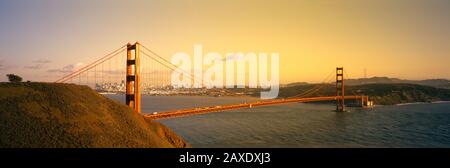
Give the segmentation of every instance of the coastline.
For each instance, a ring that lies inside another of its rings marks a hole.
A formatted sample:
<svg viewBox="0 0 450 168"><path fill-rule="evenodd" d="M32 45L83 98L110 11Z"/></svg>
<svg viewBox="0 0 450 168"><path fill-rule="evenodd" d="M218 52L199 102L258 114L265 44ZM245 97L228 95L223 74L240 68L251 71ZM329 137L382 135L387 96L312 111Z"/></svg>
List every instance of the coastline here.
<svg viewBox="0 0 450 168"><path fill-rule="evenodd" d="M430 102L417 102L403 103L395 104L395 106L402 106L409 105L424 104L437 104L446 103L450 103L450 101L434 101Z"/></svg>

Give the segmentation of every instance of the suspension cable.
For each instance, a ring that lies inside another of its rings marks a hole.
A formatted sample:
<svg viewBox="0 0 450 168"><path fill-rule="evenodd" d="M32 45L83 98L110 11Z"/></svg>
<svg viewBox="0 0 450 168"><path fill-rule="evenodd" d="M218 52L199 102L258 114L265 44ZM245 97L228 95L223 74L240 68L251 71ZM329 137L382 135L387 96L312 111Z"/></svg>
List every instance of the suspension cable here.
<svg viewBox="0 0 450 168"><path fill-rule="evenodd" d="M309 95L316 92L322 88L323 87L330 82L332 81L329 81L333 79L331 78L334 71L335 70L331 71L323 81L319 84L299 94L293 96L287 97L290 98L296 98L305 97L303 96ZM331 79L329 79L330 77Z"/></svg>
<svg viewBox="0 0 450 168"><path fill-rule="evenodd" d="M161 56L155 52L149 49L143 45L141 44L142 47L147 50L152 54L156 56L165 62L165 63L162 62L151 56L145 52L141 50L141 54L142 53L150 58L155 61L170 69L174 71L177 69L177 66L173 64L169 61ZM206 83L205 82L203 79L200 79L196 76L191 73L186 71L187 70L179 69L182 71L187 74L191 74L188 76L190 80L197 81L194 79L196 79L202 82L202 83ZM229 93L233 95L238 95L237 93L227 90L229 89L224 89L224 91ZM206 82L209 85L211 84ZM172 67L168 66L171 65ZM241 96L240 94L239 96Z"/></svg>
<svg viewBox="0 0 450 168"><path fill-rule="evenodd" d="M76 76L81 74L81 73L85 72L90 69L91 69L97 65L102 63L112 58L113 57L117 56L117 55L125 50L126 50L126 45L125 45L121 47L95 61L92 63L87 65L82 68L67 75L54 82L57 83L62 83L67 81Z"/></svg>

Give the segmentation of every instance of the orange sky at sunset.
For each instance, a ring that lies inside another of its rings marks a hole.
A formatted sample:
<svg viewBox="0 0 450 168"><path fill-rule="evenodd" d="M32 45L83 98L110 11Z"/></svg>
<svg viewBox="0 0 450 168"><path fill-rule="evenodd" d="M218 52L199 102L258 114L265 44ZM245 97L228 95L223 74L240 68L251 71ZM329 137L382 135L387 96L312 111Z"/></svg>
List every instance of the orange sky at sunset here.
<svg viewBox="0 0 450 168"><path fill-rule="evenodd" d="M407 79L450 78L450 1L438 0L386 0L296 1L290 0L274 1L242 1L234 0L228 1L188 0L135 1L105 1L99 0L65 1L47 0L43 1L12 0L0 2L0 63L0 74L3 78L6 73L14 72L32 80L52 81L63 74L48 73L49 69L61 68L71 64L88 63L128 42L138 41L169 59L175 53L180 51L192 53L194 44L203 44L204 52L215 51L224 54L237 51L250 52L280 52L280 82L285 83L300 81L319 82L332 70L337 66L344 66L352 79L363 77L363 70L367 69L368 76L387 76ZM38 60L46 60L45 65L31 69Z"/></svg>

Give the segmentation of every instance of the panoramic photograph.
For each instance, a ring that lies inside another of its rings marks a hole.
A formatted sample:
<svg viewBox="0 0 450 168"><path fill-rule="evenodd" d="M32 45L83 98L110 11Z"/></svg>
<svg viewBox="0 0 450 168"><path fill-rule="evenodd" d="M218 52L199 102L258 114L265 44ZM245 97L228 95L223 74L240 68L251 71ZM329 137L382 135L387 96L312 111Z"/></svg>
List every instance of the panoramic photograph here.
<svg viewBox="0 0 450 168"><path fill-rule="evenodd" d="M450 1L442 0L186 0L0 0L0 147L6 156L11 149L76 148L164 148L177 148L177 150L157 149L145 149L143 155L148 151L169 152L168 158L180 164L199 163L206 165L222 163L254 163L255 167L276 161L282 156L273 149L336 148L450 148Z"/></svg>

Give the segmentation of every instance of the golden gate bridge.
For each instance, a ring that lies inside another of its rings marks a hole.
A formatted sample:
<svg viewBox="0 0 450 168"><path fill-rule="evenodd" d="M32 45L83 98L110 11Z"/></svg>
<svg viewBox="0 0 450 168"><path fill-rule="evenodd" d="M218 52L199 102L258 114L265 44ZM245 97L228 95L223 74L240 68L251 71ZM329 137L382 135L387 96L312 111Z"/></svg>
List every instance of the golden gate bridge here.
<svg viewBox="0 0 450 168"><path fill-rule="evenodd" d="M54 82L59 83L72 83L82 85L86 85L100 91L125 91L125 103L137 113L141 113L141 92L154 88L158 88L170 87L170 74L178 68L165 58L138 42L131 44L126 44L106 55L81 68L67 74ZM205 107L198 107L194 108L150 113L146 111L142 113L144 117L152 119L160 119L185 116L236 109L258 107L297 102L336 101L336 112L345 112L345 100L356 100L361 108L367 107L369 100L368 96L355 94L350 96L344 95L344 75L348 78L343 67L338 67L334 70L319 84L299 94L286 98L273 99L269 100L245 103ZM328 95L309 97L313 94L316 93L326 85L332 82L335 82L336 90L335 95ZM192 73L187 73L189 78L194 82L196 78ZM236 93L226 89L224 90L232 95L237 95Z"/></svg>

